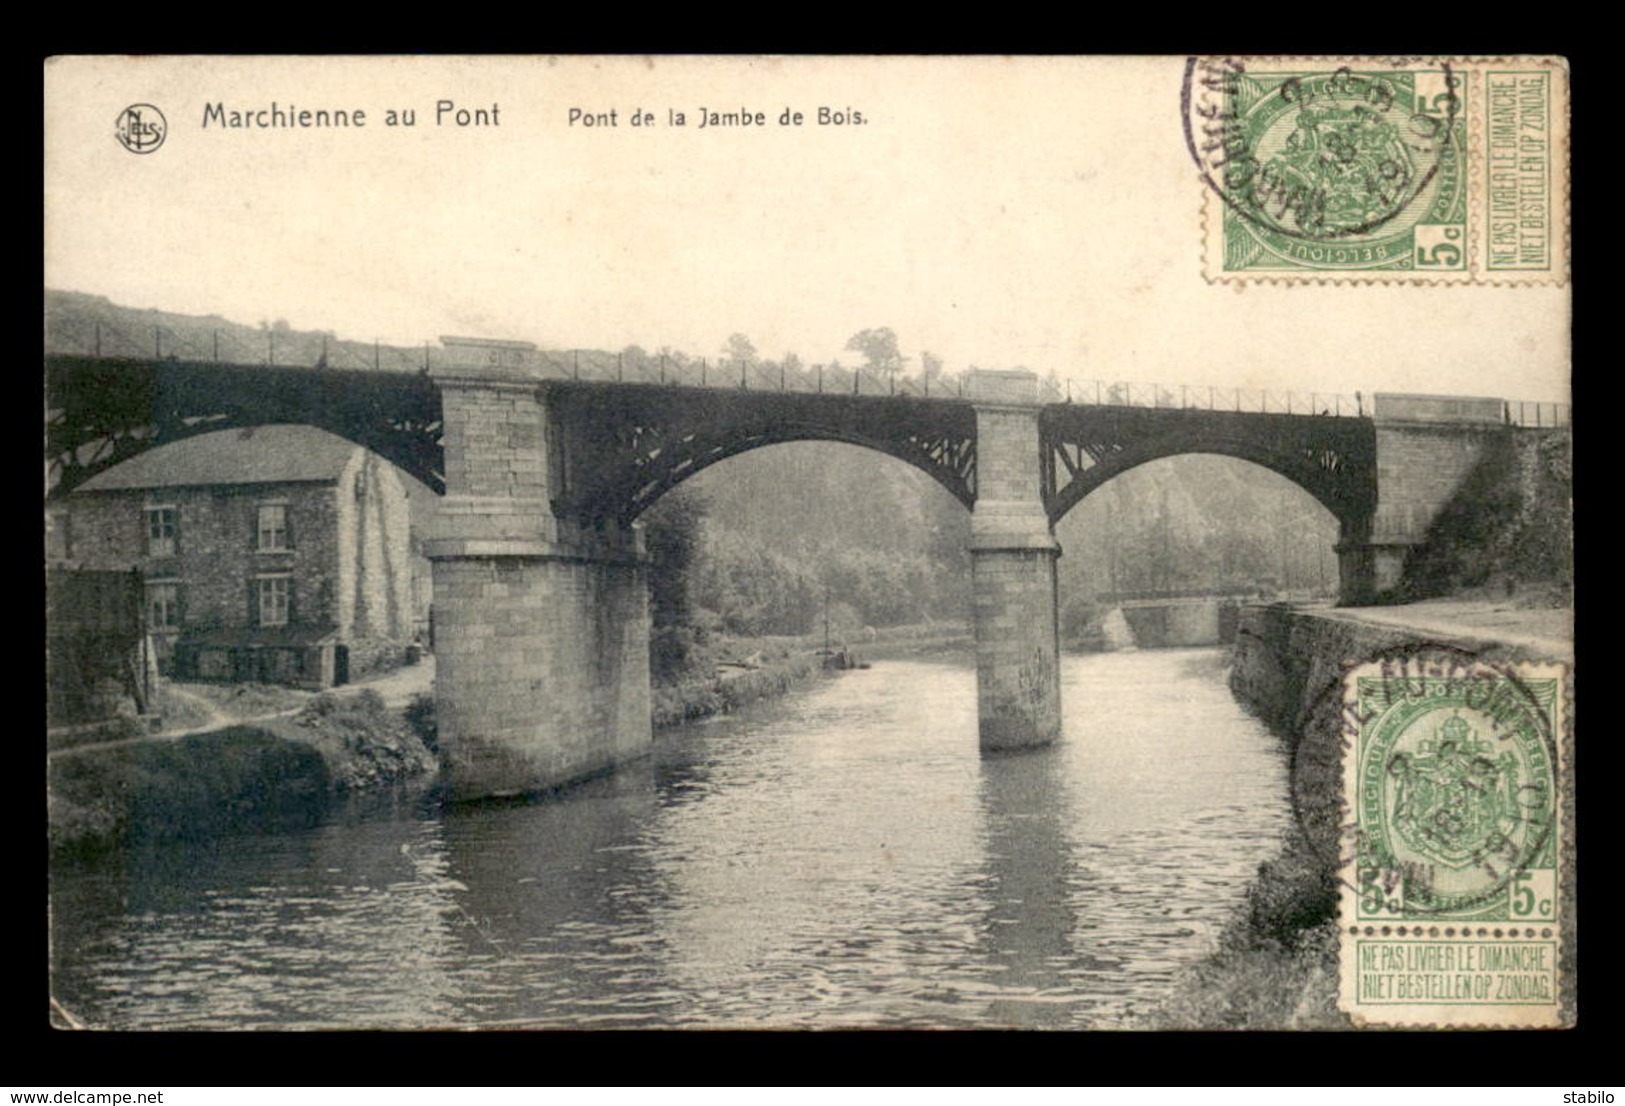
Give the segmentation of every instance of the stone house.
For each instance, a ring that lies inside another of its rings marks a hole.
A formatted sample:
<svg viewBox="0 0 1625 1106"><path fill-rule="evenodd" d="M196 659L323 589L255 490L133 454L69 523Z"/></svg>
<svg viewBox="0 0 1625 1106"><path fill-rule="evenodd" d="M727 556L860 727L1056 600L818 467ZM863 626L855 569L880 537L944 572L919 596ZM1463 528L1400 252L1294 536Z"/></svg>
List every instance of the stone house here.
<svg viewBox="0 0 1625 1106"><path fill-rule="evenodd" d="M139 715L150 709L156 673L148 641L143 634L144 582L138 572L110 571L79 571L48 563L46 575L46 618L47 726L78 725L107 721L127 712Z"/></svg>
<svg viewBox="0 0 1625 1106"><path fill-rule="evenodd" d="M326 431L307 426L272 425L212 432L151 449L90 479L68 496L54 535L69 564L85 570L138 570L144 575L146 623L162 670L181 678L267 682L323 689L399 659L415 636L426 637L430 574L413 532L414 502L432 510L434 494L378 455Z"/></svg>

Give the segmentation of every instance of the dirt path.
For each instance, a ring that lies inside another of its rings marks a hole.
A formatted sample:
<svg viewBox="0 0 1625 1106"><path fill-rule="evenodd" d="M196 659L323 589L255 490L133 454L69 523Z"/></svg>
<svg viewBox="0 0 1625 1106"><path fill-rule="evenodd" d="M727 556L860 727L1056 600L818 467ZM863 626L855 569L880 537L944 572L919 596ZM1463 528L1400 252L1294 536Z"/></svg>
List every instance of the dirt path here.
<svg viewBox="0 0 1625 1106"><path fill-rule="evenodd" d="M435 673L435 664L433 655L425 655L417 665L404 666L384 675L333 690L332 694L342 696L359 693L363 689L375 689L382 697L387 708L396 709L406 706L415 695L432 692Z"/></svg>
<svg viewBox="0 0 1625 1106"><path fill-rule="evenodd" d="M228 725L237 720L230 714L222 710L210 700L193 692L181 685L172 683L169 687L169 694L176 698L194 706L205 714L205 722L188 730L178 732L169 736L181 736L185 734L219 728Z"/></svg>
<svg viewBox="0 0 1625 1106"><path fill-rule="evenodd" d="M1572 611L1567 609L1521 608L1491 601L1445 599L1388 607L1340 608L1324 612L1333 616L1405 628L1421 633L1431 633L1444 638L1464 638L1515 645L1564 660L1573 660Z"/></svg>

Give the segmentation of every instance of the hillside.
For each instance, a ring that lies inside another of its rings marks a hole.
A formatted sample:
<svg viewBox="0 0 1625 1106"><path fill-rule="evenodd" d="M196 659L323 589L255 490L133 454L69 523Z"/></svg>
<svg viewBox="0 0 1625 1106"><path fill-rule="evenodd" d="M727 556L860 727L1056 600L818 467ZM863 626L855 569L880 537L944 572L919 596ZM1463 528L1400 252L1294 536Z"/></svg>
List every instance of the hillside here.
<svg viewBox="0 0 1625 1106"><path fill-rule="evenodd" d="M341 340L332 332L294 330L285 318L250 326L215 315L195 316L115 305L105 297L50 289L45 292L45 347L47 351L137 357L172 356L182 360L218 360L246 364L316 365L325 355L328 366L389 371L417 371L424 366L424 349Z"/></svg>

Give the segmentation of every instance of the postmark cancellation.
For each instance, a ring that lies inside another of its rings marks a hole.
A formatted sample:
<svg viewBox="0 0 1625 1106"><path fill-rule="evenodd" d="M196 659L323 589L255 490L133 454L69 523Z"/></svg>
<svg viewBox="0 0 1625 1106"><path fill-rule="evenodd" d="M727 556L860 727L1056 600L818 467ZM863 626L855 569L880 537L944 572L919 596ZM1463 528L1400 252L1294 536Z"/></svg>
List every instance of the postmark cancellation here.
<svg viewBox="0 0 1625 1106"><path fill-rule="evenodd" d="M1217 281L1563 284L1568 280L1568 70L1561 58L1428 59L1213 57L1188 60L1182 99L1187 144L1204 182L1204 277Z"/></svg>
<svg viewBox="0 0 1625 1106"><path fill-rule="evenodd" d="M1343 841L1340 863L1340 1006L1356 1024L1404 1027L1556 1027L1573 1023L1574 999L1563 948L1572 925L1572 841L1569 816L1567 669L1559 663L1494 664L1451 658L1447 663L1422 655L1365 664L1349 670L1344 683Z"/></svg>

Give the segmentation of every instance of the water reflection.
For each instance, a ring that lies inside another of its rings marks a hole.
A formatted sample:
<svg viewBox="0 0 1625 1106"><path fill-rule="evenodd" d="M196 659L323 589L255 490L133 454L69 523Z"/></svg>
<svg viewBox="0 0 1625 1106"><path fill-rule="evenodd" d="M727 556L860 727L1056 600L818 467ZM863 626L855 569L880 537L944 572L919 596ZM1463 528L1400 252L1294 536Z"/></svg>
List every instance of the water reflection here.
<svg viewBox="0 0 1625 1106"><path fill-rule="evenodd" d="M569 1020L582 1027L642 1023L644 1012L661 1006L657 973L648 967L648 952L659 941L650 924L646 891L656 878L637 839L657 804L652 765L645 761L611 777L591 781L559 796L531 803L504 803L457 808L444 816L448 873L456 882L462 1022L489 1026L565 1023L564 1010L573 1012Z"/></svg>
<svg viewBox="0 0 1625 1106"><path fill-rule="evenodd" d="M435 823L387 816L337 822L307 833L240 837L146 847L88 869L59 874L52 888L54 965L63 1003L89 1025L206 1028L269 1025L413 1025L453 1016L458 986L452 978L455 909Z"/></svg>
<svg viewBox="0 0 1625 1106"><path fill-rule="evenodd" d="M440 810L420 803L354 808L314 829L143 847L103 864L57 872L53 887L56 994L80 1019L103 1026L988 1026L1060 1028L1120 1025L1165 993L1179 967L1205 952L1287 815L1282 767L1267 735L1231 702L1213 651L1070 658L1063 665L1067 739L1050 749L983 760L976 751L974 677L966 663L887 662L713 724L663 736L650 760L547 801Z"/></svg>
<svg viewBox="0 0 1625 1106"><path fill-rule="evenodd" d="M899 1016L924 951L966 938L970 924L960 878L976 861L974 690L957 670L945 681L941 667L897 664L851 673L809 694L803 710L745 727L728 726L706 743L713 761L704 787L663 808L650 829L650 854L667 874L661 912L673 983L692 996L686 1014L697 1024L803 1024L827 1026L887 1023ZM923 679L938 693L928 698L895 695L894 686Z"/></svg>
<svg viewBox="0 0 1625 1106"><path fill-rule="evenodd" d="M1069 986L1064 974L1074 958L1073 933L1083 921L1073 895L1075 854L1064 815L1073 805L1064 775L1064 762L1055 747L993 757L982 762L980 796L984 829L982 874L977 884L987 905L979 944L994 989L988 994L985 1015L991 1023L1021 1028L1066 1026L1082 997Z"/></svg>

